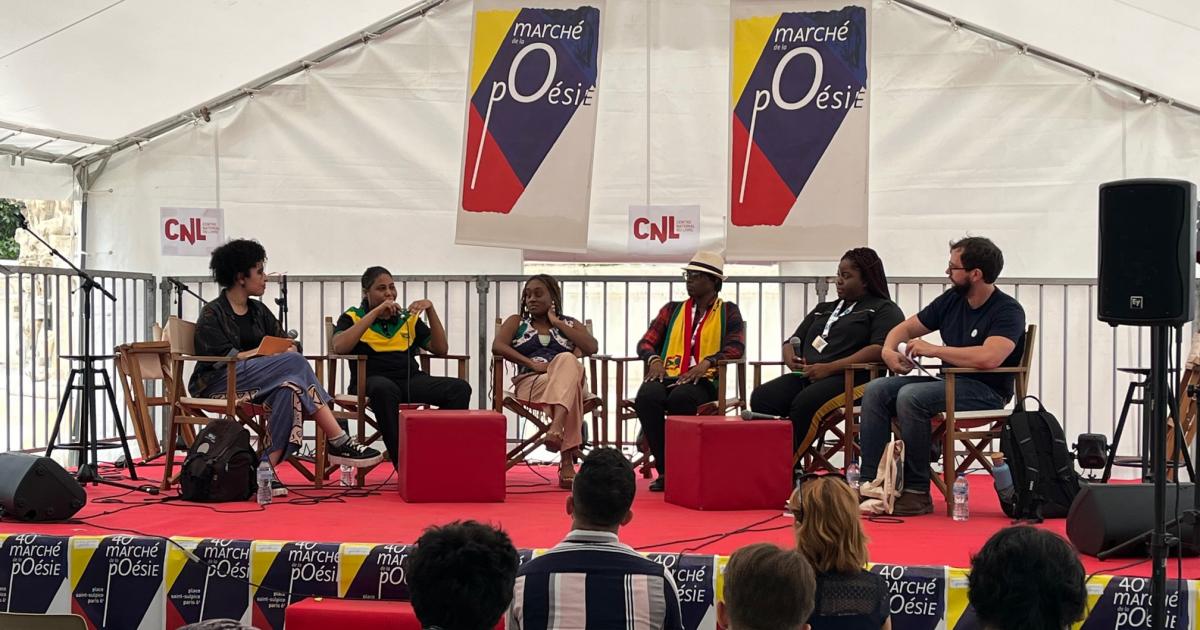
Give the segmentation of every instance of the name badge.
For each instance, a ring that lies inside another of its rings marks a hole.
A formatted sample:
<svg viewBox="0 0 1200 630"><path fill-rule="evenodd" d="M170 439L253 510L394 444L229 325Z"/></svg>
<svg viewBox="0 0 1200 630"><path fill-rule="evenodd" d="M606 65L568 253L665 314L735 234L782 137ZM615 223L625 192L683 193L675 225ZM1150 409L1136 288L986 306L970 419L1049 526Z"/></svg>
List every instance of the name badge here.
<svg viewBox="0 0 1200 630"><path fill-rule="evenodd" d="M824 348L829 344L823 336L818 336L814 338L811 344L814 349L818 352L822 352Z"/></svg>

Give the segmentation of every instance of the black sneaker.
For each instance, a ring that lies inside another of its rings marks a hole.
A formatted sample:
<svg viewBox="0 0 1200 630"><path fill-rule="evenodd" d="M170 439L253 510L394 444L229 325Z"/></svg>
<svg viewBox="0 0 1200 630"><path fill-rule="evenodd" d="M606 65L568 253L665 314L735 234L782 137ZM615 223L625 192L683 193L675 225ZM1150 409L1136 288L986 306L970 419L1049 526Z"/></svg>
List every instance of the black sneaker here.
<svg viewBox="0 0 1200 630"><path fill-rule="evenodd" d="M372 448L363 446L351 439L339 446L335 445L332 441L327 441L328 460L333 465L347 465L353 467L368 467L379 463L383 457L380 452Z"/></svg>
<svg viewBox="0 0 1200 630"><path fill-rule="evenodd" d="M660 476L649 484L648 490L651 492L663 492L665 489L665 477L660 475Z"/></svg>
<svg viewBox="0 0 1200 630"><path fill-rule="evenodd" d="M271 481L272 496L277 498L282 497L286 497L288 494L288 488L278 479L276 478Z"/></svg>

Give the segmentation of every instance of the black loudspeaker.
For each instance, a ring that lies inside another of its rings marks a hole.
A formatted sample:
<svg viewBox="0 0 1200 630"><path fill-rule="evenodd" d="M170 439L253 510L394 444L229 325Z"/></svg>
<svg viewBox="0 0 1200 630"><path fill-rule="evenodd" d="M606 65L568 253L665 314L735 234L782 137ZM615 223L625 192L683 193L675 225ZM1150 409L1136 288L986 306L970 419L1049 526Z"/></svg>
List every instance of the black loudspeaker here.
<svg viewBox="0 0 1200 630"><path fill-rule="evenodd" d="M1192 321L1195 305L1194 283L1196 251L1196 216L1197 194L1195 184L1180 180L1156 179L1138 179L1104 183L1099 188L1099 226L1098 319L1111 324L1143 325L1164 324L1184 324Z"/></svg>
<svg viewBox="0 0 1200 630"><path fill-rule="evenodd" d="M1068 513L1066 527L1068 537L1080 553L1094 556L1154 528L1154 484L1127 483L1085 485L1077 495ZM1200 555L1200 532L1193 519L1185 518L1180 535L1185 555ZM1180 510L1193 509L1195 497L1193 483L1180 484L1178 493ZM1166 513L1169 521L1176 513L1176 485L1170 482L1166 488ZM1130 546L1122 556L1148 555L1147 538L1145 542ZM1172 536L1176 534L1176 527L1170 526L1167 531ZM1173 549L1171 555L1177 555Z"/></svg>
<svg viewBox="0 0 1200 630"><path fill-rule="evenodd" d="M86 493L79 483L55 461L50 458L18 453L0 453L0 512L6 517L11 517L26 521L52 521L69 519L86 504Z"/></svg>

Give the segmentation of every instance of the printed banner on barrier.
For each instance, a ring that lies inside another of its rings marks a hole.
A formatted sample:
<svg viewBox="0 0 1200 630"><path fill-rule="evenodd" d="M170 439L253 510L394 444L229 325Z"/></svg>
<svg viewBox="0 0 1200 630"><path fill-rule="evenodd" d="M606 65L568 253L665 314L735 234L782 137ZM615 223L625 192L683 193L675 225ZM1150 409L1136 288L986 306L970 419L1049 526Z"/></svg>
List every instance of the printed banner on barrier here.
<svg viewBox="0 0 1200 630"><path fill-rule="evenodd" d="M209 619L235 619L247 624L251 622L250 599L250 541L176 537L172 538L179 546L168 546L166 564L167 601L166 612L167 627L172 628ZM200 559L199 563L191 559L180 547L184 548Z"/></svg>
<svg viewBox="0 0 1200 630"><path fill-rule="evenodd" d="M17 613L66 614L71 612L68 549L70 539L66 537L34 534L0 534L0 576L8 576L6 580L0 580L0 611Z"/></svg>
<svg viewBox="0 0 1200 630"><path fill-rule="evenodd" d="M1092 579L1088 586L1089 614L1079 630L1133 630L1152 627L1151 618L1151 582L1150 578L1100 576ZM1173 575L1167 580L1165 628L1192 628L1194 624L1193 616L1196 610L1195 582L1187 582L1185 590L1180 590Z"/></svg>
<svg viewBox="0 0 1200 630"><path fill-rule="evenodd" d="M338 543L255 541L251 548L251 581L259 586L253 590L252 625L265 630L283 630L286 606L310 597L336 597L339 589L338 577L340 558Z"/></svg>
<svg viewBox="0 0 1200 630"><path fill-rule="evenodd" d="M947 626L947 587L948 579L946 567L934 566L911 566L876 564L870 566L869 570L884 577L888 584L889 606L893 628L903 628L911 630L944 630Z"/></svg>
<svg viewBox="0 0 1200 630"><path fill-rule="evenodd" d="M601 26L605 0L475 0L459 209L455 243L573 252L586 251L601 49Z"/></svg>
<svg viewBox="0 0 1200 630"><path fill-rule="evenodd" d="M165 540L124 535L109 536L86 536L72 537L70 546L71 612L83 616L92 628L123 628L141 630L157 630L165 626L163 611Z"/></svg>
<svg viewBox="0 0 1200 630"><path fill-rule="evenodd" d="M684 628L688 630L716 630L716 602L715 591L716 557L708 555L684 555L668 553L651 553L645 555L650 559L664 566L671 572L680 596L681 614Z"/></svg>
<svg viewBox="0 0 1200 630"><path fill-rule="evenodd" d="M802 260L837 259L846 250L867 242L869 127L868 71L869 63L870 5L836 0L732 0L731 87L731 197L727 228L727 258L735 260Z"/></svg>

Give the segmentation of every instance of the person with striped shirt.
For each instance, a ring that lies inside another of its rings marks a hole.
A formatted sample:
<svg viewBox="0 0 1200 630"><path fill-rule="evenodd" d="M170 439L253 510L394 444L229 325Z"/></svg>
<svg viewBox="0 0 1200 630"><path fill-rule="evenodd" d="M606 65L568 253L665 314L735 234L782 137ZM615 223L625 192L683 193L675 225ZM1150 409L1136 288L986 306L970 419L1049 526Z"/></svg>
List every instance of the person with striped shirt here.
<svg viewBox="0 0 1200 630"><path fill-rule="evenodd" d="M616 532L634 518L631 508L636 489L634 469L620 452L611 448L598 448L585 458L574 480L565 510L572 519L572 529L562 541L544 554L526 562L519 570L505 626L508 630L683 630L678 590L669 570L620 542Z"/></svg>

